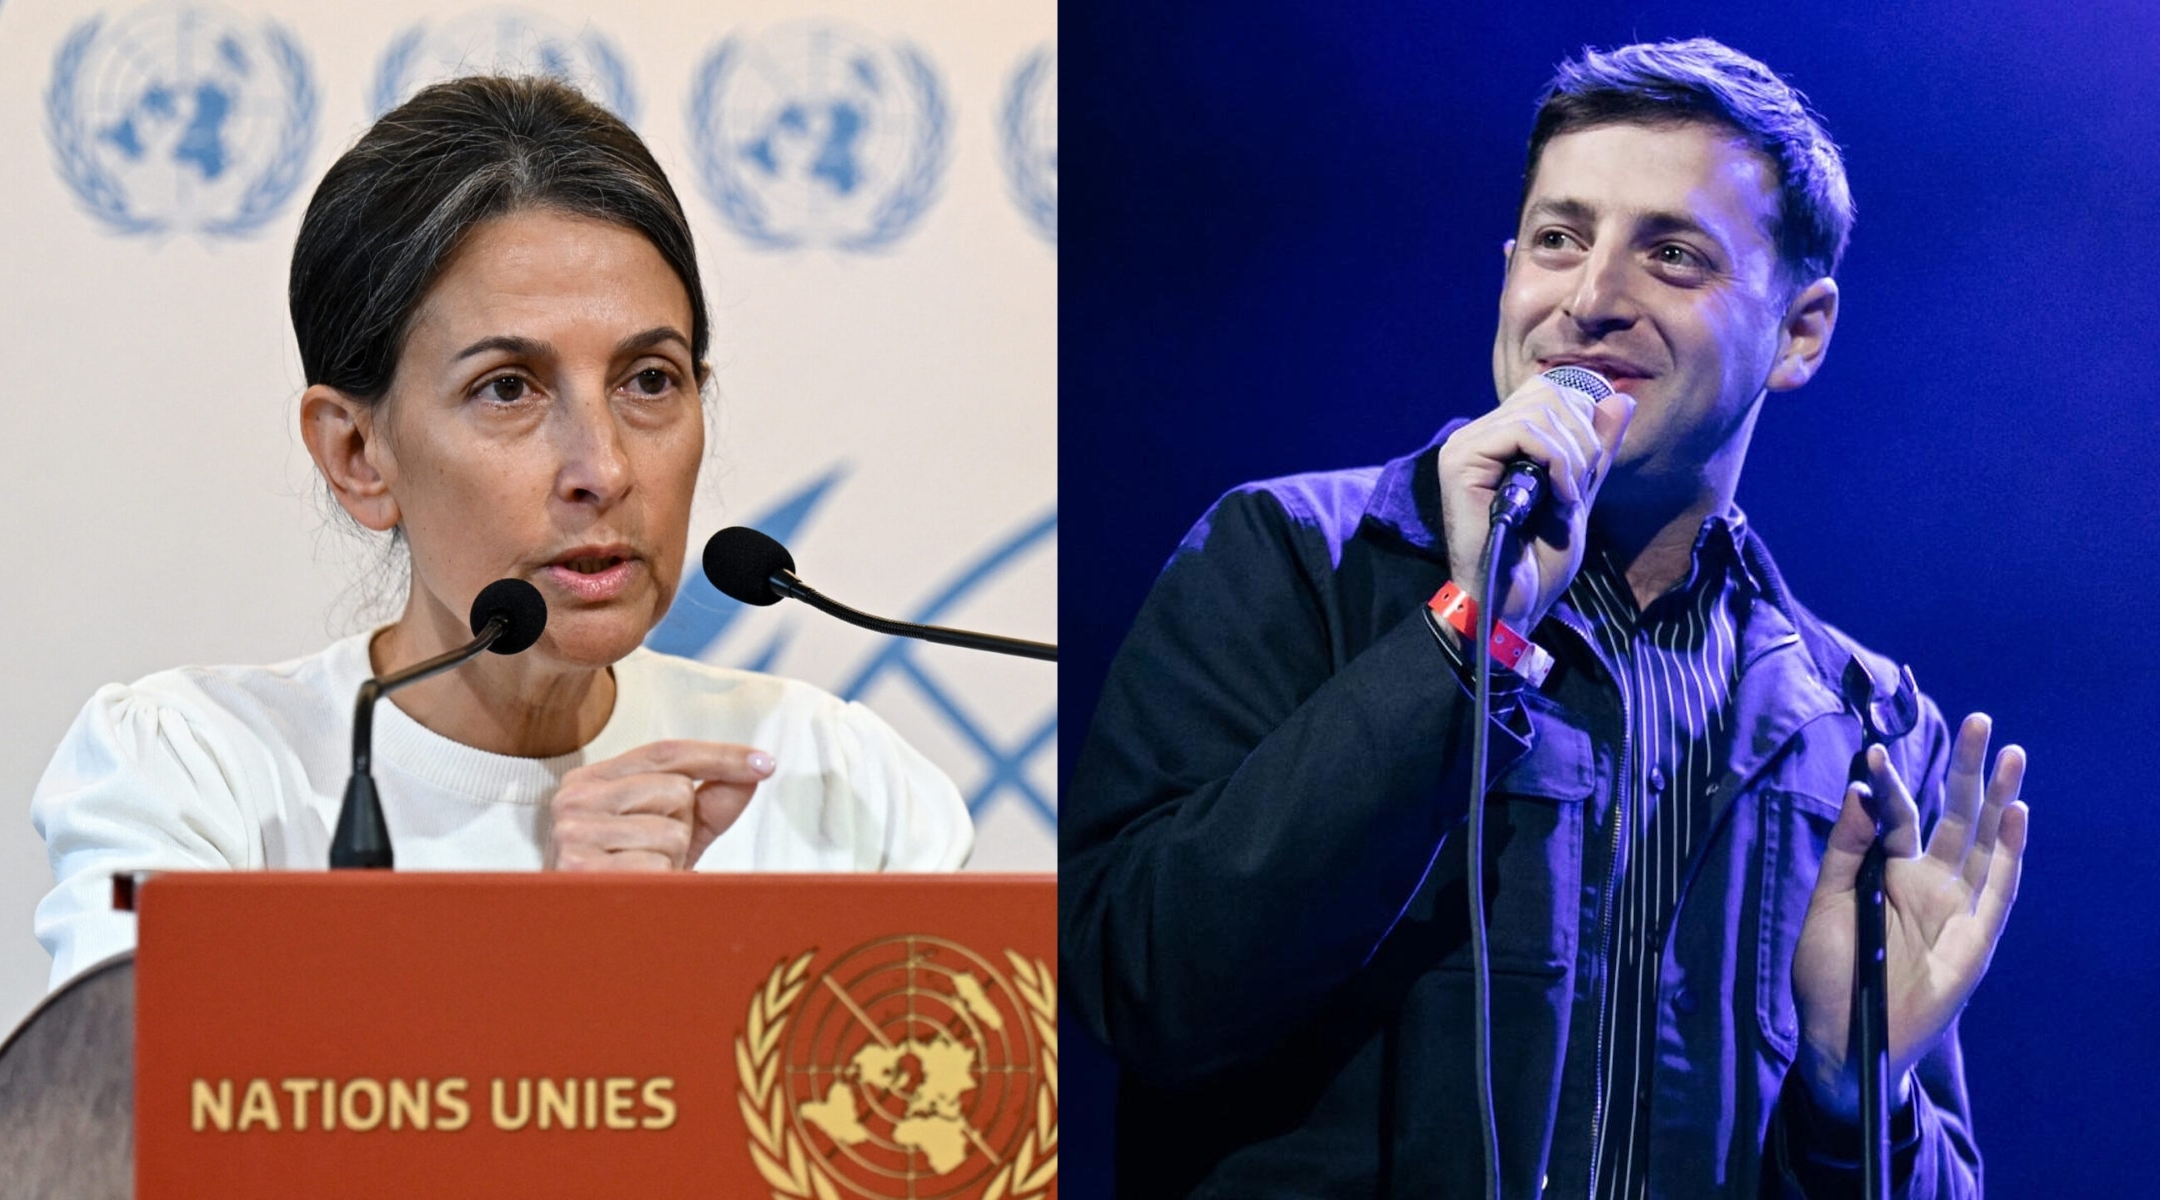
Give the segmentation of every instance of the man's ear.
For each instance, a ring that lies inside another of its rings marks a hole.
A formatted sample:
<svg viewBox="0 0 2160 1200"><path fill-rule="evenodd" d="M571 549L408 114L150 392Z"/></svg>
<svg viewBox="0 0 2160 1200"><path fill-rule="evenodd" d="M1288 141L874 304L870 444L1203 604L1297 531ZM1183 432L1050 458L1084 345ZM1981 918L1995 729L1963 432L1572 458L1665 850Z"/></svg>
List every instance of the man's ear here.
<svg viewBox="0 0 2160 1200"><path fill-rule="evenodd" d="M383 440L377 418L383 415L381 403L367 405L334 388L319 384L308 387L302 394L300 408L301 436L314 462L340 506L363 527L382 533L397 527L402 517L388 485L395 472L395 458Z"/></svg>
<svg viewBox="0 0 2160 1200"><path fill-rule="evenodd" d="M1788 304L1781 326L1779 351L1765 386L1769 391L1785 391L1800 387L1819 372L1833 334L1838 313L1839 291L1834 279L1826 276L1816 280L1800 290Z"/></svg>

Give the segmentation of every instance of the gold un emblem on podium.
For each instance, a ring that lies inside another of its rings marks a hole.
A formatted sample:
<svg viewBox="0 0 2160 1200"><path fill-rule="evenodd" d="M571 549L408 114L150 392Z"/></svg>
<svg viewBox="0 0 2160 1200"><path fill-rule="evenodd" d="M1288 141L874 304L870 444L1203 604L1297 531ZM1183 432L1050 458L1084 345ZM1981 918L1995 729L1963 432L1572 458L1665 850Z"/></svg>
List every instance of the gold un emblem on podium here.
<svg viewBox="0 0 2160 1200"><path fill-rule="evenodd" d="M896 936L858 945L813 976L815 949L778 964L752 1000L735 1048L750 1155L778 1200L1022 1200L1047 1194L1057 1177L1057 1092L1056 980L1049 965L1006 949L1006 972L965 946L934 936Z"/></svg>

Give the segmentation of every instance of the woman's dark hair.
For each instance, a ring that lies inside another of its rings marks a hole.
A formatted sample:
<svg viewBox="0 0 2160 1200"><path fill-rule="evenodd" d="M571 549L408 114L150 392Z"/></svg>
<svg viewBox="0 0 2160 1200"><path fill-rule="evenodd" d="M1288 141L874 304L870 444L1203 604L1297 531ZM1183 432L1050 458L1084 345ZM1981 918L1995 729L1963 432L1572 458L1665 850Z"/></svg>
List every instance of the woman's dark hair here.
<svg viewBox="0 0 2160 1200"><path fill-rule="evenodd" d="M569 86L549 78L473 76L429 86L381 118L331 166L309 203L294 249L289 286L289 304L307 384L324 384L371 403L387 394L416 306L470 230L489 219L522 210L545 209L587 216L635 229L648 239L681 279L691 304L693 361L705 362L710 325L690 231L678 197L642 140L622 121Z"/></svg>

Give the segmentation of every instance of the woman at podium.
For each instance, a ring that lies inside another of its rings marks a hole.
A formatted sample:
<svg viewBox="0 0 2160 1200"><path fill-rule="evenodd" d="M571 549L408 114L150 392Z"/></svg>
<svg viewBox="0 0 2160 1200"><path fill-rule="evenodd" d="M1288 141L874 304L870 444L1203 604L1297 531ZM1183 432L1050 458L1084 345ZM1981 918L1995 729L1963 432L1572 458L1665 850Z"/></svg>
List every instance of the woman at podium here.
<svg viewBox="0 0 2160 1200"><path fill-rule="evenodd" d="M99 689L67 732L31 806L58 881L36 910L36 933L54 957L53 984L134 942L133 917L110 911L110 876L139 870L323 867L347 779L354 694L366 679L446 652L468 640L467 611L483 586L509 576L536 585L549 607L544 636L520 655L491 655L397 693L375 710L374 768L399 867L467 869L952 870L972 848L970 816L950 780L871 712L795 680L707 666L641 649L677 591L704 445L709 322L690 231L677 195L638 135L605 110L551 80L472 77L430 87L385 116L331 167L308 206L293 254L289 300L307 385L300 402L301 434L332 498L354 522L397 541L410 568L405 606L396 622L279 665L182 668Z"/></svg>

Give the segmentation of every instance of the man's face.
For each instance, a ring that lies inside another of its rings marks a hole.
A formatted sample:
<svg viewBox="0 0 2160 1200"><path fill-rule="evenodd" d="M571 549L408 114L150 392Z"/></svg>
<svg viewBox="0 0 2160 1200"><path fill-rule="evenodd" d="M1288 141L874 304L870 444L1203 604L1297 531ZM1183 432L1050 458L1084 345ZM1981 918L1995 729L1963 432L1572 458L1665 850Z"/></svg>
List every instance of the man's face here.
<svg viewBox="0 0 2160 1200"><path fill-rule="evenodd" d="M1515 239L1510 242L1494 350L1494 379L1502 397L1548 368L1574 362L1597 370L1638 402L1613 474L1619 484L1685 485L1726 453L1743 453L1757 399L1767 387L1798 386L1786 371L1771 377L1779 360L1788 292L1782 282L1770 230L1779 208L1773 165L1722 127L1689 122L1672 126L1610 125L1556 135L1544 148Z"/></svg>

